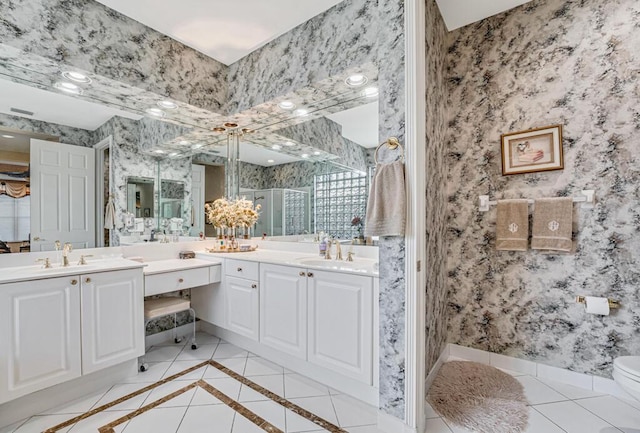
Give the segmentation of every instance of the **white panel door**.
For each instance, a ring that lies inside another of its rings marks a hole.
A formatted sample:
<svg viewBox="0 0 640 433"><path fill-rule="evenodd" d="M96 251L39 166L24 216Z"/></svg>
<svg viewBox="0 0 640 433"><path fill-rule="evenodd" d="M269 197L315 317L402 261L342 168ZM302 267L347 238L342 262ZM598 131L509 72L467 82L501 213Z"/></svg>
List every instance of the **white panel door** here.
<svg viewBox="0 0 640 433"><path fill-rule="evenodd" d="M302 359L306 359L307 343L307 278L305 269L267 264L260 264L260 342L265 345L290 354Z"/></svg>
<svg viewBox="0 0 640 433"><path fill-rule="evenodd" d="M144 303L143 275L141 269L126 270L81 275L82 291L81 297L82 311L82 373L87 374L144 355Z"/></svg>
<svg viewBox="0 0 640 433"><path fill-rule="evenodd" d="M191 230L191 236L198 236L200 232L204 233L205 229L205 218L204 214L205 196L205 167L202 165L194 165L192 167L192 207L191 211L193 212L192 218L193 224Z"/></svg>
<svg viewBox="0 0 640 433"><path fill-rule="evenodd" d="M54 241L70 242L74 248L89 248L95 246L95 184L94 149L41 140L32 139L30 154L31 186L31 251L46 251L54 249Z"/></svg>
<svg viewBox="0 0 640 433"><path fill-rule="evenodd" d="M225 292L225 316L228 330L232 331L252 339L258 342L259 336L259 296L258 283L255 281L232 277L226 277L224 284Z"/></svg>
<svg viewBox="0 0 640 433"><path fill-rule="evenodd" d="M372 367L373 317L373 295L372 278L363 276L320 271L310 271L308 282L309 343L308 348L308 361L369 384L373 383Z"/></svg>
<svg viewBox="0 0 640 433"><path fill-rule="evenodd" d="M81 372L80 325L80 284L77 276L14 283L0 284L0 403L79 377Z"/></svg>

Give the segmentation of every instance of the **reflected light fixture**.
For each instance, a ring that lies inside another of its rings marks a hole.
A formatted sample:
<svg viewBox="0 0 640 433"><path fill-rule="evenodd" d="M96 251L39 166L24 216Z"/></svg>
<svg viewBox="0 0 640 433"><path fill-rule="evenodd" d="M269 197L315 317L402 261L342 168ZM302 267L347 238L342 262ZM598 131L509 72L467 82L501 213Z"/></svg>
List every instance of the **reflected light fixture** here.
<svg viewBox="0 0 640 433"><path fill-rule="evenodd" d="M178 152L173 152L169 154L170 157L174 157L178 155Z"/></svg>
<svg viewBox="0 0 640 433"><path fill-rule="evenodd" d="M92 82L92 80L86 75L78 72L72 71L66 71L61 73L62 76L67 79L75 82L87 84Z"/></svg>
<svg viewBox="0 0 640 433"><path fill-rule="evenodd" d="M165 112L162 110L158 108L148 108L145 112L150 115L156 117L163 117L165 116Z"/></svg>
<svg viewBox="0 0 640 433"><path fill-rule="evenodd" d="M198 149L204 146L202 145L204 144L194 144L192 147L192 149Z"/></svg>
<svg viewBox="0 0 640 433"><path fill-rule="evenodd" d="M281 148L281 146L276 144L275 144L270 147L275 150L280 150Z"/></svg>
<svg viewBox="0 0 640 433"><path fill-rule="evenodd" d="M287 146L290 147L295 146L295 143L291 142L292 141L288 141L284 143L286 147Z"/></svg>
<svg viewBox="0 0 640 433"><path fill-rule="evenodd" d="M183 140L178 143L181 145L189 145L190 143L189 141Z"/></svg>
<svg viewBox="0 0 640 433"><path fill-rule="evenodd" d="M309 114L308 110L304 109L298 109L293 112L293 114L296 116L301 117L308 116Z"/></svg>
<svg viewBox="0 0 640 433"><path fill-rule="evenodd" d="M272 163L276 162L272 159L267 160L268 163Z"/></svg>
<svg viewBox="0 0 640 433"><path fill-rule="evenodd" d="M376 87L367 87L362 91L362 95L365 97L370 98L377 97L379 94L379 89Z"/></svg>
<svg viewBox="0 0 640 433"><path fill-rule="evenodd" d="M316 156L321 154L322 153L318 151L314 151L313 154L316 155Z"/></svg>
<svg viewBox="0 0 640 433"><path fill-rule="evenodd" d="M226 128L237 128L238 126L238 124L234 122L227 122L222 125Z"/></svg>
<svg viewBox="0 0 640 433"><path fill-rule="evenodd" d="M159 149L155 150L154 149L154 153L160 154L164 154L165 152L163 150Z"/></svg>
<svg viewBox="0 0 640 433"><path fill-rule="evenodd" d="M302 154L301 157L307 159L305 158L309 158L310 155L305 153L306 154Z"/></svg>
<svg viewBox="0 0 640 433"><path fill-rule="evenodd" d="M361 74L354 74L350 76L345 80L346 84L352 87L358 87L363 85L367 83L368 81L367 77Z"/></svg>
<svg viewBox="0 0 640 433"><path fill-rule="evenodd" d="M216 127L212 128L212 131L217 132L225 132L226 130L226 128L222 127Z"/></svg>
<svg viewBox="0 0 640 433"><path fill-rule="evenodd" d="M287 100L279 103L278 102L278 106L282 109L287 110L291 110L295 108L297 106L292 102Z"/></svg>
<svg viewBox="0 0 640 433"><path fill-rule="evenodd" d="M10 139L16 138L14 136L6 134L4 134L0 136L3 138Z"/></svg>
<svg viewBox="0 0 640 433"><path fill-rule="evenodd" d="M75 84L67 82L56 82L54 85L55 88L64 92L77 95L81 95L83 92L81 88Z"/></svg>
<svg viewBox="0 0 640 433"><path fill-rule="evenodd" d="M173 110L171 109L177 109L178 107L179 106L175 103L171 101L167 100L165 100L157 102L157 105L161 108Z"/></svg>

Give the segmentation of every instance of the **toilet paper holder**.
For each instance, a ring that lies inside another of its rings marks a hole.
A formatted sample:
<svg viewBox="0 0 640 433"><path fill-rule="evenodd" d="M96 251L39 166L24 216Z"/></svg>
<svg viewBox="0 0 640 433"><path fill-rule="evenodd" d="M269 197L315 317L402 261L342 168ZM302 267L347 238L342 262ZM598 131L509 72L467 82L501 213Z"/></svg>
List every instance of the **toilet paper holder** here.
<svg viewBox="0 0 640 433"><path fill-rule="evenodd" d="M621 305L618 301L610 299L608 299L609 308L612 309L618 309L622 306ZM586 305L586 297L584 296L577 296L576 298L576 302L579 303Z"/></svg>

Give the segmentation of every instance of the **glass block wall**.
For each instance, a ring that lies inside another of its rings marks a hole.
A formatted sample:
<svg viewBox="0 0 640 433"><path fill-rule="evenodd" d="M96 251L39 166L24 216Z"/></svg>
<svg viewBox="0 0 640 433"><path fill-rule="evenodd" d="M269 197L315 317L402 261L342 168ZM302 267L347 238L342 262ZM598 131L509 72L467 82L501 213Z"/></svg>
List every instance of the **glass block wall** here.
<svg viewBox="0 0 640 433"><path fill-rule="evenodd" d="M351 220L358 215L364 223L368 191L368 177L366 173L350 171L342 171L315 176L315 233L322 231L340 239L349 239L360 236L360 232L357 226L351 226Z"/></svg>
<svg viewBox="0 0 640 433"><path fill-rule="evenodd" d="M284 189L284 207L285 231L284 235L293 235L307 233L308 231L308 193L302 191Z"/></svg>

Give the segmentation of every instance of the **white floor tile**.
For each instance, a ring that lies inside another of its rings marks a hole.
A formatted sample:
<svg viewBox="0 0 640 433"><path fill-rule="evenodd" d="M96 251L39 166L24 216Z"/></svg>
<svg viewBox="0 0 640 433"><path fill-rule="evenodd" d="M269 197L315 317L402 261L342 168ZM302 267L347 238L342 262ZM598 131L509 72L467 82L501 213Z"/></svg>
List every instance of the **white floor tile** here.
<svg viewBox="0 0 640 433"><path fill-rule="evenodd" d="M535 378L550 387L561 394L572 400L576 399L589 398L605 395L603 393L578 387L564 383L559 382L547 379L539 378Z"/></svg>
<svg viewBox="0 0 640 433"><path fill-rule="evenodd" d="M151 392L142 405L145 406L176 391L193 383L193 380L174 380L158 387L151 391ZM189 390L170 400L158 406L159 408L168 407L185 407L189 405L195 392L195 388Z"/></svg>
<svg viewBox="0 0 640 433"><path fill-rule="evenodd" d="M524 433L564 433L564 430L563 430L540 413L533 408L534 407L529 407L529 415L527 428Z"/></svg>
<svg viewBox="0 0 640 433"><path fill-rule="evenodd" d="M247 358L230 358L226 359L220 359L214 360L217 362L237 373L243 375L247 360ZM208 367L204 374L204 378L224 378L229 377L228 375L217 368L213 366L208 366Z"/></svg>
<svg viewBox="0 0 640 433"><path fill-rule="evenodd" d="M206 382L227 396L233 399L237 400L240 393L241 383L234 379L228 377L224 378L218 378L204 379Z"/></svg>
<svg viewBox="0 0 640 433"><path fill-rule="evenodd" d="M106 411L94 415L86 419L81 421L72 427L69 431L71 433L94 433L98 432L99 428L126 415L130 413L130 411ZM123 424L114 429L117 433L123 431L126 426L126 423Z"/></svg>
<svg viewBox="0 0 640 433"><path fill-rule="evenodd" d="M137 391L151 384L143 383L137 383L133 384L119 384L115 385L95 404L94 409ZM135 410L141 407L145 399L147 398L151 391L147 391L139 395L129 399L108 409L109 411L128 410Z"/></svg>
<svg viewBox="0 0 640 433"><path fill-rule="evenodd" d="M244 375L248 377L253 376L266 375L283 374L285 370L280 366L263 358L257 357L251 357L247 359Z"/></svg>
<svg viewBox="0 0 640 433"><path fill-rule="evenodd" d="M155 346L148 349L145 354L144 358L146 362L169 362L174 361L183 348L182 346Z"/></svg>
<svg viewBox="0 0 640 433"><path fill-rule="evenodd" d="M186 411L187 407L175 407L173 408L156 408L142 414L134 418L129 422L124 430L125 433L140 433L144 432L163 433L176 433Z"/></svg>
<svg viewBox="0 0 640 433"><path fill-rule="evenodd" d="M243 403L242 405L268 422L285 432L285 408L282 406L272 401L262 401L260 402L251 402ZM234 423L234 432L235 430L235 425L238 421L238 418L244 418L237 414Z"/></svg>
<svg viewBox="0 0 640 433"><path fill-rule="evenodd" d="M123 383L131 383L152 382L156 382L162 379L163 376L172 363L170 362L157 362L155 363L148 363L148 369L144 372L139 372L135 375L122 380Z"/></svg>
<svg viewBox="0 0 640 433"><path fill-rule="evenodd" d="M198 387L195 392L194 396L191 402L191 407L196 406L210 405L223 404L223 403L207 391L202 389Z"/></svg>
<svg viewBox="0 0 640 433"><path fill-rule="evenodd" d="M322 397L313 397L294 399L290 399L291 402L303 408L333 424L338 426L338 422L331 398L327 395ZM305 418L287 410L286 414L287 432L293 432L312 431L317 430L321 427Z"/></svg>
<svg viewBox="0 0 640 433"><path fill-rule="evenodd" d="M264 433L264 431L252 422L243 417L239 414L236 413L233 423L232 433Z"/></svg>
<svg viewBox="0 0 640 433"><path fill-rule="evenodd" d="M515 378L523 385L527 401L532 405L555 402L565 401L569 399L531 376L521 376Z"/></svg>
<svg viewBox="0 0 640 433"><path fill-rule="evenodd" d="M109 390L112 387L105 387L104 389L81 398L64 404L48 410L43 411L40 415L51 414L59 414L82 413L89 411Z"/></svg>
<svg viewBox="0 0 640 433"><path fill-rule="evenodd" d="M172 363L163 376L163 379L171 376L181 372L187 369L202 363L202 360L193 360L189 361L176 361ZM208 366L208 364L180 377L176 380L198 380L202 378L205 371Z"/></svg>
<svg viewBox="0 0 640 433"><path fill-rule="evenodd" d="M331 396L334 406L340 427L348 427L377 424L377 409L355 399L345 395L334 395L336 396Z"/></svg>
<svg viewBox="0 0 640 433"><path fill-rule="evenodd" d="M207 360L211 358L218 345L206 345L198 346L196 350L191 349L191 345L187 345L182 351L176 358L177 361L194 360Z"/></svg>
<svg viewBox="0 0 640 433"><path fill-rule="evenodd" d="M217 337L204 332L196 332L196 341L198 345L216 345L222 341ZM189 338L189 343L190 345L191 341Z"/></svg>
<svg viewBox="0 0 640 433"><path fill-rule="evenodd" d="M50 415L36 416L32 417L14 431L17 433L40 433L47 429L59 424L79 414L75 414L71 416L68 414L60 414L58 415ZM65 432L69 430L69 428L60 431Z"/></svg>
<svg viewBox="0 0 640 433"><path fill-rule="evenodd" d="M213 359L220 360L218 359L233 358L247 358L248 352L232 344L226 343L220 343L217 348L213 355Z"/></svg>
<svg viewBox="0 0 640 433"><path fill-rule="evenodd" d="M345 429L347 432L352 433L387 433L380 430L374 425L370 426L366 426L350 427ZM427 433L432 433L432 432L432 430L427 430ZM437 433L438 432L433 432L433 433Z"/></svg>
<svg viewBox="0 0 640 433"><path fill-rule="evenodd" d="M433 408L429 403L425 403L425 416L427 419L432 418L439 418L440 416Z"/></svg>
<svg viewBox="0 0 640 433"><path fill-rule="evenodd" d="M225 405L193 406L188 408L180 425L177 433L210 433L214 431L217 433L230 433L232 428L235 412L236 411Z"/></svg>
<svg viewBox="0 0 640 433"><path fill-rule="evenodd" d="M279 396L284 397L284 375L280 374L281 375L259 376L254 376L250 378L250 380L276 394ZM243 384L240 393L239 402L257 401L268 400L269 398L247 386Z"/></svg>
<svg viewBox="0 0 640 433"><path fill-rule="evenodd" d="M24 424L26 420L22 420L20 421L7 426L1 427L0 428L0 433L12 433L19 427L23 424Z"/></svg>
<svg viewBox="0 0 640 433"><path fill-rule="evenodd" d="M639 410L612 396L605 396L589 399L579 400L574 402L586 409L618 428L625 432L634 433L640 432L640 410Z"/></svg>
<svg viewBox="0 0 640 433"><path fill-rule="evenodd" d="M441 418L432 418L426 420L426 432L431 433L452 433L451 429L447 425ZM352 432L352 430L348 429L349 432Z"/></svg>
<svg viewBox="0 0 640 433"><path fill-rule="evenodd" d="M552 403L535 406L535 409L541 413L555 424L564 430L569 433L600 433L605 429L613 427L603 420L577 404L571 401L564 402Z"/></svg>
<svg viewBox="0 0 640 433"><path fill-rule="evenodd" d="M288 374L284 376L284 385L285 397L289 399L291 398L306 397L329 395L329 391L328 387L298 374Z"/></svg>
<svg viewBox="0 0 640 433"><path fill-rule="evenodd" d="M537 369L537 377L564 383L585 389L593 389L593 376L581 373L574 372L563 369L542 364L538 364Z"/></svg>

